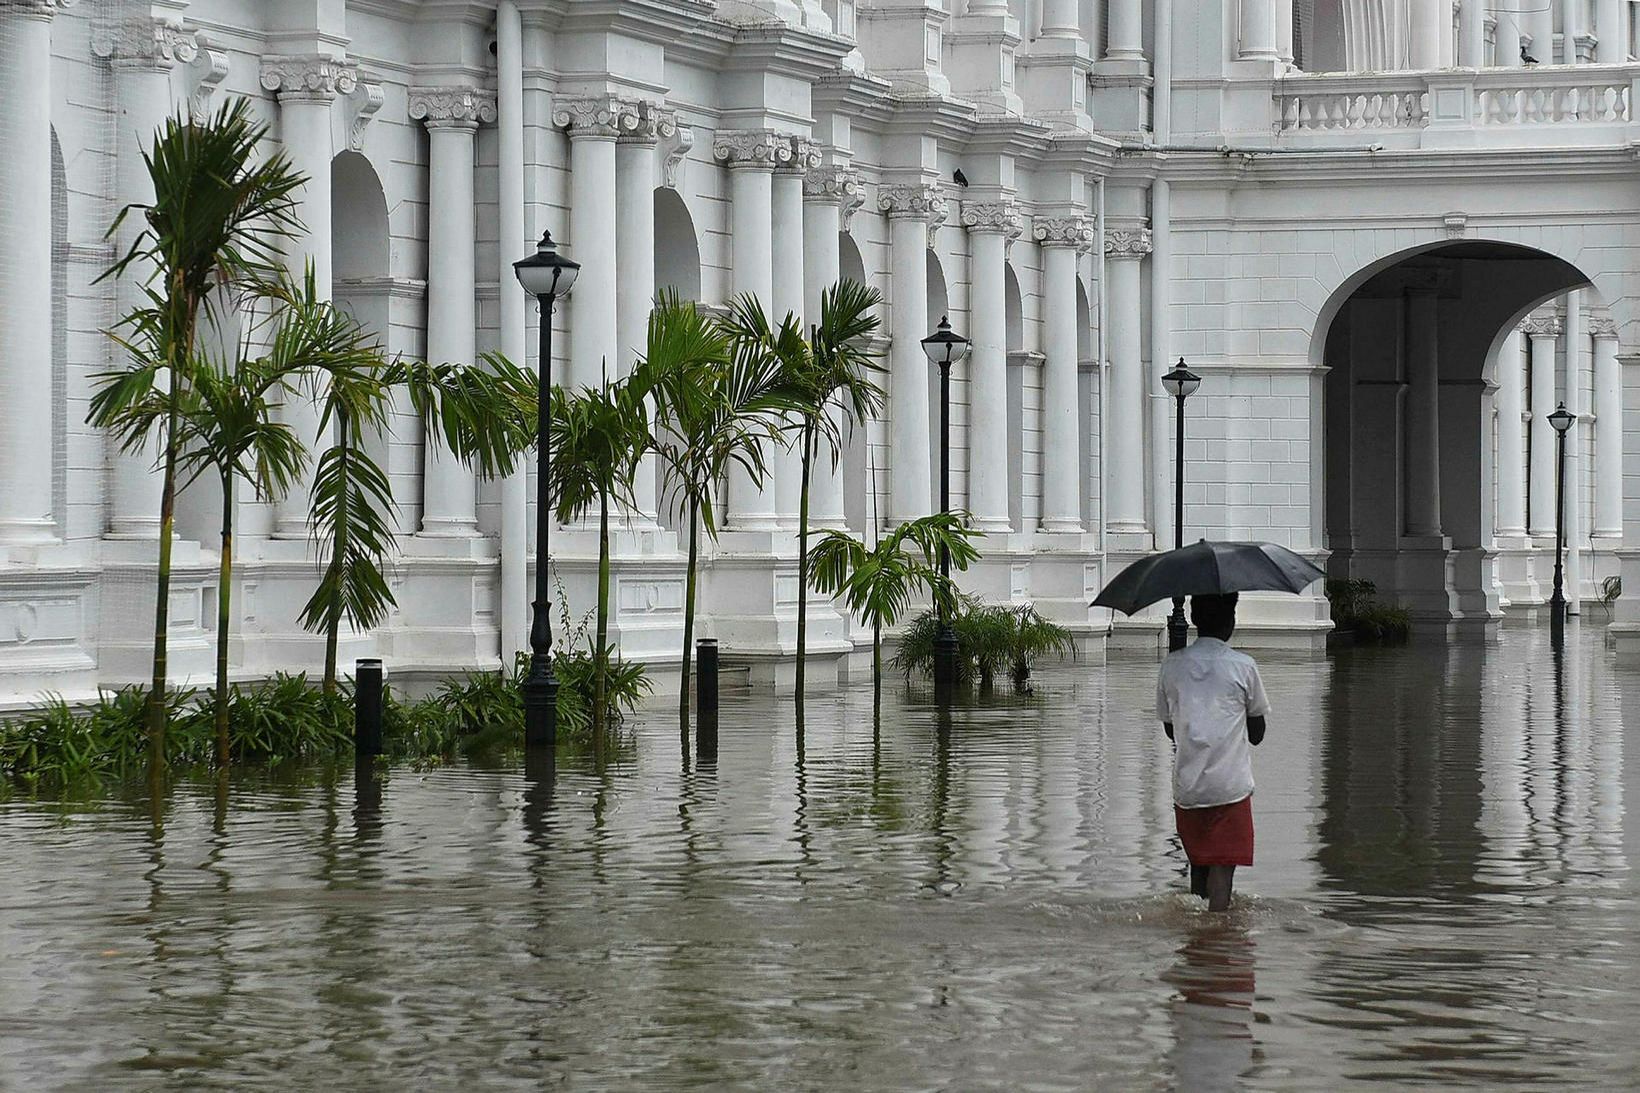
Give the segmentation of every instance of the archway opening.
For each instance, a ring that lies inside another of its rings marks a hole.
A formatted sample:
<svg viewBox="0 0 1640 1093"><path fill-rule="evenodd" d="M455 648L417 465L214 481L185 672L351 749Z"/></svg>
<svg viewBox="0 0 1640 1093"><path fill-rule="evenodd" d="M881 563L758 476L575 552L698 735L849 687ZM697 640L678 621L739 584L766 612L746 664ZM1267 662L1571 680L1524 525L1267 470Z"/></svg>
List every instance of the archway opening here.
<svg viewBox="0 0 1640 1093"><path fill-rule="evenodd" d="M1030 404L1033 396L1030 390L1034 383L1036 396L1040 396L1040 374L1025 346L1024 335L1023 296L1014 266L1010 263L1005 266L1005 350L1007 365L1007 408L1008 447L1007 488L1010 525L1022 531L1035 526L1033 507L1039 503L1026 487L1029 468L1025 447L1036 442L1033 432L1035 413Z"/></svg>
<svg viewBox="0 0 1640 1093"><path fill-rule="evenodd" d="M1077 285L1078 375L1078 405L1080 498L1084 527L1097 528L1101 526L1098 491L1096 485L1099 467L1099 440L1102 426L1095 338L1092 325L1092 306L1086 286L1079 277Z"/></svg>
<svg viewBox="0 0 1640 1093"><path fill-rule="evenodd" d="M940 384L939 369L930 366L927 372L929 439L929 461L931 489L929 512L939 512L940 492ZM927 253L927 313L930 330L936 328L942 316L949 318L950 305L947 284L941 261L931 248ZM951 426L953 455L951 470L951 503L956 507L962 495L960 465L956 458L958 423L961 419L958 398L959 383L957 369L952 370Z"/></svg>
<svg viewBox="0 0 1640 1093"><path fill-rule="evenodd" d="M1498 363L1516 325L1537 306L1589 284L1588 277L1558 257L1518 245L1464 240L1397 255L1358 273L1324 307L1317 333L1327 371L1323 407L1325 486L1322 518L1330 578L1371 581L1381 599L1406 607L1417 624L1456 633L1483 632L1495 625L1508 598L1494 547L1499 482L1510 492L1522 488L1529 471L1507 455L1506 473L1495 482L1495 453L1519 450L1498 444L1499 431L1519 425L1496 416ZM1266 502L1296 527L1311 518L1295 490L1276 483L1301 477L1294 452L1272 465ZM1545 563L1537 544L1522 534L1517 559L1501 558L1502 566L1525 565L1517 606L1534 606L1535 571ZM1520 371L1508 366L1501 375L1505 384L1522 384ZM1528 406L1528 417L1545 415L1550 407ZM1273 462L1280 454L1273 442L1265 453ZM1585 349L1573 346L1573 359L1583 359Z"/></svg>
<svg viewBox="0 0 1640 1093"><path fill-rule="evenodd" d="M850 430L843 448L841 466L844 494L844 516L846 525L853 529L866 529L874 514L883 510L872 508L870 472L868 453L874 437L879 439L884 427L882 421L873 421ZM838 235L839 259L839 277L867 286L872 286L859 246L850 234L843 232ZM886 389L888 382L886 374L876 376L876 382ZM886 358L877 363L887 367Z"/></svg>
<svg viewBox="0 0 1640 1093"><path fill-rule="evenodd" d="M698 301L701 297L701 278L699 249L694 224L683 197L672 189L661 186L654 191L655 250L654 257L654 281L657 293L674 292L682 299Z"/></svg>

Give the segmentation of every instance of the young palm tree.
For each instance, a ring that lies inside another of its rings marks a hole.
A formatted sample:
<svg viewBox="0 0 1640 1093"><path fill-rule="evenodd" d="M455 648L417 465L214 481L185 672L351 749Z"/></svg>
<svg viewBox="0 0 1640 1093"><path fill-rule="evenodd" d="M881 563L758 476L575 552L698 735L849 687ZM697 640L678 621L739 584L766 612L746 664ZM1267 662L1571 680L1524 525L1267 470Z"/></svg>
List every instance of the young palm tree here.
<svg viewBox="0 0 1640 1093"><path fill-rule="evenodd" d="M554 387L550 418L552 453L550 472L558 519L564 523L582 516L596 503L599 517L599 545L596 626L593 653L594 660L593 731L595 744L602 740L606 727L609 665L608 626L610 578L609 512L612 502L635 507L634 485L639 462L648 448L649 433L647 373L641 370L621 381L610 381L572 394Z"/></svg>
<svg viewBox="0 0 1640 1093"><path fill-rule="evenodd" d="M156 774L165 766L165 743L168 607L181 417L192 391L200 319L210 314L217 291L241 289L270 281L278 272L282 245L299 230L295 192L306 182L281 151L260 159L256 150L268 131L254 119L247 99L228 100L206 123L195 123L185 111L167 121L143 157L155 196L151 203L128 205L118 213L107 235L112 239L130 215L140 216L144 225L125 253L102 276L106 278L148 273L145 289L149 303L124 317L120 325L130 332L119 339L131 361L129 369L98 376L87 421L114 432L127 452L142 450L152 437L158 440L162 478L152 683L147 708L150 772Z"/></svg>
<svg viewBox="0 0 1640 1093"><path fill-rule="evenodd" d="M679 723L688 725L700 531L716 540L716 490L731 466L739 466L754 486L761 487L765 479L764 444L776 437L777 413L791 407L783 387L778 360L744 342L731 351L728 333L673 294L664 294L650 321L646 358L638 365L653 396L656 415L649 444L658 456L664 488L687 508L688 538Z"/></svg>
<svg viewBox="0 0 1640 1093"><path fill-rule="evenodd" d="M870 549L845 531L827 530L814 547L812 578L818 591L843 597L848 606L871 624L873 632L874 713L880 709L882 674L882 630L898 622L919 590L928 590L936 604L953 611L959 595L955 582L940 574L939 559L942 548L949 551L951 567L964 571L980 554L970 540L982 534L968 525L966 513L936 513L902 523Z"/></svg>
<svg viewBox="0 0 1640 1093"><path fill-rule="evenodd" d="M784 387L793 408L785 423L800 453L799 566L795 694L801 706L805 683L807 602L809 583L809 522L811 486L815 459L824 453L835 468L848 433L882 409L885 395L868 374L880 370L866 341L881 325L875 310L881 299L876 290L847 279L823 291L819 320L804 338L796 318L789 314L774 328L755 297L745 295L732 302L725 325L735 342L757 344L779 363Z"/></svg>

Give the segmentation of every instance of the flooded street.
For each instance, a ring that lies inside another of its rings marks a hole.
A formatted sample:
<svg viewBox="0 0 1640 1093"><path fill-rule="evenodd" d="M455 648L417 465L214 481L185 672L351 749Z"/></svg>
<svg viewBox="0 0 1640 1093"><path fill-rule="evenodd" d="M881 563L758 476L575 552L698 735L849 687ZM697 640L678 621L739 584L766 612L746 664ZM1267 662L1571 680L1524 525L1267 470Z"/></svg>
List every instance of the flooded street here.
<svg viewBox="0 0 1640 1093"><path fill-rule="evenodd" d="M0 802L0 1089L746 1088L751 1089L1294 1089L1421 1086L1629 1088L1640 1071L1640 748L1624 748L1623 720L1640 725L1640 673L1617 671L1590 624L1557 670L1544 631L1507 629L1501 645L1348 650L1324 662L1261 661L1274 712L1256 763L1257 865L1237 873L1237 909L1212 917L1187 895L1171 811L1168 744L1152 717L1155 663L1115 660L1105 670L1049 669L1032 698L999 697L952 711L945 726L922 698L888 687L881 733L872 733L869 686L810 701L801 748L788 699L726 695L718 761L685 761L667 702L636 724L634 745L604 767L566 755L553 771L395 768L361 784L351 768L244 776L223 802L208 779L181 783L156 822L143 799Z"/></svg>

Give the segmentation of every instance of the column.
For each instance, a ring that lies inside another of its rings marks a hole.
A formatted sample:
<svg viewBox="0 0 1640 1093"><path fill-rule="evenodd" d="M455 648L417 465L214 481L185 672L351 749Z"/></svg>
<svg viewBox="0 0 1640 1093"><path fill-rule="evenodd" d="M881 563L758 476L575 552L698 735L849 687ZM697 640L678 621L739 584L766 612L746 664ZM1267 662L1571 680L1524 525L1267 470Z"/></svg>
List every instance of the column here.
<svg viewBox="0 0 1640 1093"><path fill-rule="evenodd" d="M1580 9L1585 0L1559 4L1562 23L1560 39L1560 52L1556 60L1563 64L1570 65L1578 65L1577 43L1584 33L1584 21Z"/></svg>
<svg viewBox="0 0 1640 1093"><path fill-rule="evenodd" d="M468 87L412 88L409 97L409 116L425 122L429 132L429 203L427 299L427 356L429 363L471 365L476 361L476 244L474 170L475 135L480 122L493 122L496 117L494 94ZM477 535L477 484L474 472L451 453L435 430L423 437L423 505L421 535L461 537Z"/></svg>
<svg viewBox="0 0 1640 1093"><path fill-rule="evenodd" d="M1143 61L1141 0L1109 0L1106 60Z"/></svg>
<svg viewBox="0 0 1640 1093"><path fill-rule="evenodd" d="M1522 0L1520 19L1523 25L1523 32L1532 39L1528 51L1539 63L1552 64L1558 60L1554 50L1554 26L1553 3L1549 0Z"/></svg>
<svg viewBox="0 0 1640 1093"><path fill-rule="evenodd" d="M1521 323L1521 330L1528 336L1530 349L1530 413L1528 434L1530 447L1529 504L1529 531L1535 537L1552 537L1555 532L1555 513L1556 461L1554 431L1547 418L1556 406L1556 343L1561 330L1560 320L1551 313L1538 313Z"/></svg>
<svg viewBox="0 0 1640 1093"><path fill-rule="evenodd" d="M602 383L606 372L611 379L621 374L617 324L618 261L616 215L617 157L616 141L620 135L634 131L640 124L638 104L606 95L554 100L553 123L569 132L571 147L570 237L564 249L582 265L569 301L569 345L567 386L586 387Z"/></svg>
<svg viewBox="0 0 1640 1093"><path fill-rule="evenodd" d="M1149 229L1107 231L1104 243L1109 281L1107 296L1110 312L1106 346L1111 360L1108 435L1106 482L1109 495L1107 527L1111 534L1143 535L1147 530L1144 514L1144 490L1145 472L1143 424L1145 415L1145 389L1141 343L1141 260L1152 251Z"/></svg>
<svg viewBox="0 0 1640 1093"><path fill-rule="evenodd" d="M311 261L318 298L330 300L332 285L331 163L333 158L331 105L338 94L349 94L357 84L357 69L341 60L314 56L263 57L261 79L262 88L276 93L279 110L279 137L294 169L308 180L302 191L298 216L307 234L286 244L287 261L293 274L300 278ZM276 506L274 537L305 540L309 537L313 463ZM314 445L319 427L319 407L310 401L293 399L284 403L282 418L305 444Z"/></svg>
<svg viewBox="0 0 1640 1093"><path fill-rule="evenodd" d="M1522 38L1526 31L1525 21L1518 9L1518 0L1500 0L1489 10L1487 0L1481 0L1481 11L1492 10L1496 18L1494 62L1499 67L1522 67Z"/></svg>
<svg viewBox="0 0 1640 1093"><path fill-rule="evenodd" d="M826 166L810 170L804 177L803 187L804 261L804 314L819 317L822 293L841 279L839 241L846 219L863 199L858 174L848 167ZM840 466L834 464L828 454L818 460L811 489L811 524L816 527L842 528L845 524L844 482ZM863 430L864 424L852 427Z"/></svg>
<svg viewBox="0 0 1640 1093"><path fill-rule="evenodd" d="M1278 57L1284 64L1291 65L1295 60L1294 31L1294 11L1293 0L1276 0L1274 10L1274 30Z"/></svg>
<svg viewBox="0 0 1640 1093"><path fill-rule="evenodd" d="M1595 17L1595 30L1597 37L1595 60L1601 64L1619 64L1627 61L1628 49L1628 34L1624 19L1625 0L1596 0Z"/></svg>
<svg viewBox="0 0 1640 1093"><path fill-rule="evenodd" d="M1574 291L1565 296L1564 357L1564 403L1573 416L1573 423L1566 435L1565 486L1565 595L1569 614L1580 615L1584 570L1585 521L1583 511L1583 482L1582 434L1586 408L1583 392L1583 361L1587 345L1582 307L1582 292Z"/></svg>
<svg viewBox="0 0 1640 1093"><path fill-rule="evenodd" d="M0 115L0 235L8 255L0 264L0 403L11 427L0 429L0 544L40 542L53 539L51 400L52 317L51 278L51 21L58 5L49 1L0 6L0 65L9 91Z"/></svg>
<svg viewBox="0 0 1640 1093"><path fill-rule="evenodd" d="M1590 319L1589 328L1593 338L1595 436L1594 455L1595 506L1593 534L1599 538L1621 539L1623 532L1622 496L1623 463L1623 425L1621 367L1618 360L1618 341L1615 323L1607 315Z"/></svg>
<svg viewBox="0 0 1640 1093"><path fill-rule="evenodd" d="M1409 537L1434 537L1441 536L1439 415L1438 298L1434 286L1421 286L1408 289L1404 297L1406 324L1406 407L1407 429L1405 483L1406 494L1405 531Z"/></svg>
<svg viewBox="0 0 1640 1093"><path fill-rule="evenodd" d="M970 295L967 337L972 341L968 361L968 505L977 527L990 533L1011 531L1008 465L1006 322L1006 253L1008 245L1022 231L1022 217L1011 200L964 203L961 218L968 231L970 246Z"/></svg>
<svg viewBox="0 0 1640 1093"><path fill-rule="evenodd" d="M1042 0L1041 10L1042 16L1040 37L1053 38L1075 38L1079 36L1079 5L1076 0ZM969 5L969 13L973 15L973 4Z"/></svg>
<svg viewBox="0 0 1640 1093"><path fill-rule="evenodd" d="M819 164L814 144L800 137L787 138L787 153L778 159L771 185L771 322L777 324L792 314L806 335L809 323L818 320L819 315L805 316L803 180L806 172ZM778 520L783 527L797 528L800 507L802 474L801 453L795 445L790 450L778 448L769 454Z"/></svg>
<svg viewBox="0 0 1640 1093"><path fill-rule="evenodd" d="M1273 17L1273 0L1240 0L1239 45L1238 57L1242 60L1274 60L1278 55L1275 39ZM1430 0L1421 0L1426 3Z"/></svg>
<svg viewBox="0 0 1640 1093"><path fill-rule="evenodd" d="M731 292L737 297L747 294L758 299L767 311L772 311L774 265L772 253L773 197L773 171L778 159L790 152L789 142L770 130L719 131L714 138L713 157L729 169L731 212ZM772 531L779 527L776 485L771 471L760 490L739 467L732 467L727 482L728 526L737 531ZM774 444L765 449L770 464L775 459Z"/></svg>
<svg viewBox="0 0 1640 1093"><path fill-rule="evenodd" d="M498 150L498 245L495 272L498 284L499 351L511 361L524 366L527 355L527 322L535 313L535 301L527 298L516 282L512 262L529 252L533 234L528 227L524 187L525 171L523 45L522 19L516 0L499 0L496 17ZM528 579L529 498L527 456L501 484L500 649L503 667L514 664L519 653L527 649L531 597Z"/></svg>
<svg viewBox="0 0 1640 1093"><path fill-rule="evenodd" d="M1464 67L1476 68L1485 67L1485 20L1487 13L1487 0L1460 0L1459 19L1459 64ZM1507 13L1500 11L1497 16L1500 35L1507 19Z"/></svg>
<svg viewBox="0 0 1640 1093"><path fill-rule="evenodd" d="M152 201L154 195L151 180L143 157L174 110L170 76L177 60L187 64L197 54L192 35L165 21L141 16L118 23L93 38L92 52L110 61L118 106L115 172L115 190L119 203ZM111 437L107 448L110 469L108 537L157 539L163 478L153 471L158 445L152 442L139 452L124 452ZM120 317L149 302L143 290L153 266L144 263L133 267L115 283L116 312ZM115 242L118 253L124 255L140 233L141 218L128 215Z"/></svg>
<svg viewBox="0 0 1640 1093"><path fill-rule="evenodd" d="M1077 260L1079 252L1092 244L1093 231L1082 216L1035 218L1033 233L1043 249L1044 287L1043 315L1045 363L1042 413L1042 450L1043 504L1041 526L1044 531L1073 533L1082 531L1078 364L1077 291Z"/></svg>
<svg viewBox="0 0 1640 1093"><path fill-rule="evenodd" d="M1526 532L1526 512L1525 465L1523 357L1520 332L1516 330L1509 334L1498 354L1496 406L1497 423L1496 464L1497 499L1495 536L1500 539L1522 537Z"/></svg>
<svg viewBox="0 0 1640 1093"><path fill-rule="evenodd" d="M651 103L640 104L638 127L618 137L616 152L617 192L617 244L618 294L616 303L619 364L610 374L624 376L647 351L648 322L655 300L655 261L654 194L656 179L656 150L658 138L676 133L676 117ZM652 456L646 456L637 469L634 492L639 523L654 525L657 512L657 470Z"/></svg>
<svg viewBox="0 0 1640 1093"><path fill-rule="evenodd" d="M927 374L930 364L919 343L931 327L927 307L927 252L930 227L943 222L947 204L936 187L921 183L880 186L877 205L889 218L892 315L889 412L891 427L891 511L895 520L915 518L934 511L930 459L930 413Z"/></svg>
<svg viewBox="0 0 1640 1093"><path fill-rule="evenodd" d="M1411 0L1409 36L1409 63L1413 70L1424 70L1444 67L1445 61L1440 52L1443 13L1450 18L1450 0Z"/></svg>

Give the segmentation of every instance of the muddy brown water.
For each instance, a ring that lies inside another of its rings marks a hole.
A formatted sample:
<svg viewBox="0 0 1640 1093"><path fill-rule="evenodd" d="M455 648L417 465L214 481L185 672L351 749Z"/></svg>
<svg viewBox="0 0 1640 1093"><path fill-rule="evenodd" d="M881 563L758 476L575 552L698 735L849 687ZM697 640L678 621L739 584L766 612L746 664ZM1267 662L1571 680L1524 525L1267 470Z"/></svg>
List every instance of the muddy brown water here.
<svg viewBox="0 0 1640 1093"><path fill-rule="evenodd" d="M890 690L880 733L872 733L868 688L810 701L800 750L788 700L726 695L717 762L685 762L665 702L638 721L634 746L603 767L565 755L552 773L460 766L430 771L396 768L361 783L350 767L240 776L223 803L209 781L178 784L156 822L139 798L0 802L0 1089L1046 1089L1633 1088L1640 1073L1640 748L1625 748L1623 722L1640 725L1640 673L1618 671L1590 625L1557 668L1541 632L1509 629L1498 646L1346 651L1323 663L1264 663L1275 714L1256 760L1257 866L1240 872L1236 910L1212 917L1184 893L1183 860L1171 827L1167 744L1152 721L1153 662L1045 671L1032 699L991 699L939 717L922 699Z"/></svg>

